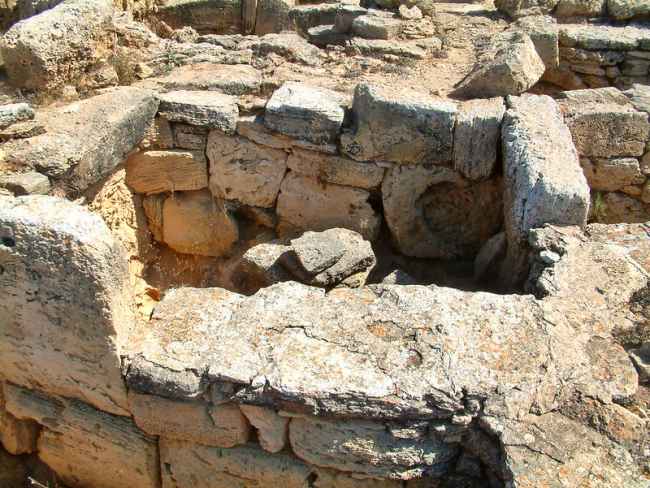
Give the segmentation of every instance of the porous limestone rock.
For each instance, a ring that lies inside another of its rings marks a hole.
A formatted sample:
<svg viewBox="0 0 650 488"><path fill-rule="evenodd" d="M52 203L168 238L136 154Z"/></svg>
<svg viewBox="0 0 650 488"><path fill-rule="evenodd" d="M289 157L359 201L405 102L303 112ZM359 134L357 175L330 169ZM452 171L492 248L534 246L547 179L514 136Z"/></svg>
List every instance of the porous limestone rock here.
<svg viewBox="0 0 650 488"><path fill-rule="evenodd" d="M0 188L4 188L12 192L14 195L19 196L34 194L47 194L51 187L48 177L35 171L30 171L23 173L9 173L4 175L0 175Z"/></svg>
<svg viewBox="0 0 650 488"><path fill-rule="evenodd" d="M90 67L104 56L109 55L111 38L108 33L114 9L111 0L66 0L53 8L16 24L5 33L0 47L0 51L11 82L18 87L35 90L51 90L71 82L75 83L84 73Z"/></svg>
<svg viewBox="0 0 650 488"><path fill-rule="evenodd" d="M453 143L453 130L457 109L454 103L435 99L421 93L405 90L396 93L387 89L362 83L356 86L353 104L353 132L344 134L341 138L342 151L353 159L361 161L377 160L392 161L405 164L414 163L445 162L451 160Z"/></svg>
<svg viewBox="0 0 650 488"><path fill-rule="evenodd" d="M5 385L5 392L8 410L18 418L34 420L44 427L38 441L38 456L69 486L90 486L98 488L115 488L119 486L127 486L135 488L158 488L160 476L158 449L156 441L139 430L130 418L113 416L80 401L50 398L41 392Z"/></svg>
<svg viewBox="0 0 650 488"><path fill-rule="evenodd" d="M322 182L315 178L302 176L291 172L284 179L281 186L277 204L277 213L280 221L279 225L282 233L290 234L296 231L303 231L307 230L320 231L335 227L348 228L361 234L365 239L374 240L378 235L381 223L381 218L368 202L370 195L366 190Z"/></svg>
<svg viewBox="0 0 650 488"><path fill-rule="evenodd" d="M642 222L647 222L650 218L650 205L636 199L620 192L605 192L592 204L593 210L590 217L593 221L608 224L613 224L621 222L637 223Z"/></svg>
<svg viewBox="0 0 650 488"><path fill-rule="evenodd" d="M547 70L559 67L559 31L557 23L553 17L549 16L532 16L522 18L515 22L511 28L518 29L526 33L531 39L535 47L538 54L544 63Z"/></svg>
<svg viewBox="0 0 650 488"><path fill-rule="evenodd" d="M360 162L338 156L309 151L294 149L287 160L287 166L293 172L306 176L310 176L329 183L365 189L377 188L381 184L385 169L372 162Z"/></svg>
<svg viewBox="0 0 650 488"><path fill-rule="evenodd" d="M316 46L312 45L304 38L294 32L284 32L277 34L268 34L260 37L258 42L252 47L258 56L266 56L270 54L276 54L292 62L296 62L310 66L316 66L320 64L322 57L321 51ZM334 6L336 4L329 4Z"/></svg>
<svg viewBox="0 0 650 488"><path fill-rule="evenodd" d="M255 35L262 36L271 33L277 33L292 30L292 24L289 15L290 10L296 5L296 0L257 0L256 19L254 29Z"/></svg>
<svg viewBox="0 0 650 488"><path fill-rule="evenodd" d="M246 294L252 294L258 290L279 282L288 281L294 279L290 272L281 264L281 259L282 255L289 251L290 247L278 242L274 242L263 243L252 247L243 254L237 267L237 271L233 278L234 283L237 289Z"/></svg>
<svg viewBox="0 0 650 488"><path fill-rule="evenodd" d="M608 2L608 0L559 0L557 7L554 13L557 17L601 17L605 13Z"/></svg>
<svg viewBox="0 0 650 488"><path fill-rule="evenodd" d="M225 94L237 96L248 94L258 93L261 87L262 77L259 71L247 64L237 64L201 63L197 62L174 68L163 76L148 79L137 86L157 88L167 91L199 91L204 90L221 92Z"/></svg>
<svg viewBox="0 0 650 488"><path fill-rule="evenodd" d="M641 173L638 159L632 158L618 158L616 159L600 159L590 160L582 159L581 162L587 181L591 190L602 191L618 191L630 185L636 185L643 184L647 178Z"/></svg>
<svg viewBox="0 0 650 488"><path fill-rule="evenodd" d="M139 145L141 149L174 149L174 137L170 122L162 117L156 117L150 121L145 130L145 133Z"/></svg>
<svg viewBox="0 0 650 488"><path fill-rule="evenodd" d="M210 447L178 441L161 439L161 461L167 468L162 470L163 488L217 488L282 486L288 488L302 488L306 486L312 470L309 466L287 453L269 454L253 444L227 449Z"/></svg>
<svg viewBox="0 0 650 488"><path fill-rule="evenodd" d="M163 214L163 205L168 195L162 194L151 194L142 199L143 210L147 219L147 223L148 229L151 233L154 239L159 242L163 242L163 220L162 222Z"/></svg>
<svg viewBox="0 0 650 488"><path fill-rule="evenodd" d="M174 145L179 148L195 150L204 153L206 149L209 130L205 127L201 127L180 123L174 123L173 127Z"/></svg>
<svg viewBox="0 0 650 488"><path fill-rule="evenodd" d="M508 240L508 269L506 273L513 283L524 278L526 271L526 245L529 230L549 224L585 226L589 208L589 189L578 159L578 155L568 128L564 123L558 105L549 96L524 95L508 98L508 107L502 127L502 143L504 167L504 204L505 228Z"/></svg>
<svg viewBox="0 0 650 488"><path fill-rule="evenodd" d="M406 59L423 59L427 57L427 52L428 46L424 46L417 41L406 42L402 41L375 39L366 39L354 37L349 41L349 45L356 51L365 56L383 58L386 56L395 56ZM435 38L430 40L433 46L429 47L434 50L441 48L441 41Z"/></svg>
<svg viewBox="0 0 650 488"><path fill-rule="evenodd" d="M276 453L282 451L287 443L288 437L288 425L290 419L281 416L276 412L268 408L252 405L240 405L241 410L253 427L257 429L259 441L262 448L271 453Z"/></svg>
<svg viewBox="0 0 650 488"><path fill-rule="evenodd" d="M7 163L20 167L31 168L55 180L65 179L65 185L69 186L73 194L82 191L111 173L141 141L158 108L158 102L152 92L130 87L120 87L90 98L61 107L39 112L48 132L31 138L11 141L4 146L4 157Z"/></svg>
<svg viewBox="0 0 650 488"><path fill-rule="evenodd" d="M387 426L376 422L360 420L341 420L331 421L310 417L293 418L289 428L291 447L297 456L313 465L351 472L373 477L395 479L408 479L420 477L425 474L433 478L438 477L448 471L450 462L457 454L457 446L451 445L434 437L416 431L409 436L394 435Z"/></svg>
<svg viewBox="0 0 650 488"><path fill-rule="evenodd" d="M392 167L388 172L382 185L382 194L384 214L393 239L400 252L409 256L449 259L474 256L484 242L499 230L502 220L501 184L499 179L492 179L477 183L466 180L449 168L425 165Z"/></svg>
<svg viewBox="0 0 650 488"><path fill-rule="evenodd" d="M465 97L478 97L485 98L510 95L518 95L526 91L539 81L546 69L544 62L538 53L529 35L519 31L507 31L496 36L487 52L480 56L473 70L457 85L454 94Z"/></svg>
<svg viewBox="0 0 650 488"><path fill-rule="evenodd" d="M560 0L496 0L495 5L498 10L507 14L512 18L516 18L535 15L545 15L550 13L555 8L559 1Z"/></svg>
<svg viewBox="0 0 650 488"><path fill-rule="evenodd" d="M577 149L581 156L600 158L612 158L632 156L637 157L644 154L646 142L650 137L650 126L647 113L635 110L624 94L614 88L598 89L564 93L564 98L559 101L567 124L570 130Z"/></svg>
<svg viewBox="0 0 650 488"><path fill-rule="evenodd" d="M267 127L288 136L318 144L336 143L344 117L344 100L342 95L331 90L310 86L302 83L286 82L281 88L275 91L267 103L264 118L264 122Z"/></svg>
<svg viewBox="0 0 650 488"><path fill-rule="evenodd" d="M339 4L336 11L334 22L334 29L338 32L343 34L351 32L353 22L356 18L364 15L368 12L367 9L358 5L350 4Z"/></svg>
<svg viewBox="0 0 650 488"><path fill-rule="evenodd" d="M181 29L189 25L201 33L221 32L230 33L240 33L242 26L242 17L241 2L233 0L218 0L212 1L200 0L196 1L178 0L168 0L159 4L157 4L147 12L150 17L163 22L173 29Z"/></svg>
<svg viewBox="0 0 650 488"><path fill-rule="evenodd" d="M228 134L234 134L239 111L234 97L216 92L208 91L190 91L180 90L159 95L160 101L159 111L160 115L171 121L218 129Z"/></svg>
<svg viewBox="0 0 650 488"><path fill-rule="evenodd" d="M624 19L630 19L636 17L646 17L650 15L650 5L643 0L607 0L607 10L609 15L619 20Z"/></svg>
<svg viewBox="0 0 650 488"><path fill-rule="evenodd" d="M104 411L119 415L127 415L126 389L120 370L120 356L134 326L133 300L124 252L100 217L77 205L61 199L44 196L28 196L3 200L0 204L0 264L4 272L0 278L0 314L3 318L0 330L0 369L5 380L28 387L37 387L49 393L80 399Z"/></svg>
<svg viewBox="0 0 650 488"><path fill-rule="evenodd" d="M281 183L287 169L287 154L281 150L260 146L244 138L235 136L227 136L219 131L211 131L208 138L207 155L210 162L210 189L215 197L226 200L234 200L247 205L266 208L274 207Z"/></svg>
<svg viewBox="0 0 650 488"><path fill-rule="evenodd" d="M174 250L181 253L208 256L222 256L228 254L238 239L239 234L237 224L224 206L222 202L215 200L208 189L188 192L179 192L168 197L165 201L163 207L163 241Z"/></svg>
<svg viewBox="0 0 650 488"><path fill-rule="evenodd" d="M151 395L145 395L134 392L129 392L129 405L136 425L145 432L153 436L159 436L169 439L185 440L200 444L227 448L248 442L250 426L237 405L230 404L218 405L209 405L203 401L185 401L173 400Z"/></svg>
<svg viewBox="0 0 650 488"><path fill-rule="evenodd" d="M207 162L203 151L172 150L140 151L126 161L126 183L135 193L152 194L171 191L199 190L208 187Z"/></svg>
<svg viewBox="0 0 650 488"><path fill-rule="evenodd" d="M37 440L39 433L39 426L31 420L19 420L6 410L3 390L3 386L0 382L0 444L6 451L15 456L32 453L36 451Z"/></svg>
<svg viewBox="0 0 650 488"><path fill-rule="evenodd" d="M18 122L34 119L35 113L29 104L25 103L13 103L15 104L0 105L0 129L4 129L17 122Z"/></svg>
<svg viewBox="0 0 650 488"><path fill-rule="evenodd" d="M460 172L464 177L473 180L478 180L488 178L493 174L497 161L498 150L500 142L500 129L505 109L504 100L499 98L484 100L474 100L465 102L460 106L454 130L454 143L453 158L455 170Z"/></svg>
<svg viewBox="0 0 650 488"><path fill-rule="evenodd" d="M374 15L362 15L355 18L352 23L351 28L352 33L357 36L368 39L394 39L400 32L402 28L402 21L396 18Z"/></svg>

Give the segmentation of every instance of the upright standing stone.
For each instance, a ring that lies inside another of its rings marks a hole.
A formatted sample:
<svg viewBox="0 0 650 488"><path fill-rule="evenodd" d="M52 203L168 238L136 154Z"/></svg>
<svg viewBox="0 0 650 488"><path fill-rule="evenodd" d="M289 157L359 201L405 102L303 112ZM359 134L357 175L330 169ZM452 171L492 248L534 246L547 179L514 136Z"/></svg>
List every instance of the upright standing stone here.
<svg viewBox="0 0 650 488"><path fill-rule="evenodd" d="M82 400L104 411L119 415L128 415L126 389L121 373L121 353L128 341L134 322L131 292L126 260L122 250L100 217L71 202L47 196L30 196L1 200L0 205L0 266L4 271L0 276L0 369L4 378L13 383L43 390L48 393Z"/></svg>
<svg viewBox="0 0 650 488"><path fill-rule="evenodd" d="M564 123L558 106L554 100L547 96L526 95L508 99L509 109L506 113L502 129L504 176L504 195L505 227L508 241L507 278L514 284L522 280L527 272L527 243L529 230L548 224L585 226L589 210L589 188L579 163L578 156L569 129Z"/></svg>

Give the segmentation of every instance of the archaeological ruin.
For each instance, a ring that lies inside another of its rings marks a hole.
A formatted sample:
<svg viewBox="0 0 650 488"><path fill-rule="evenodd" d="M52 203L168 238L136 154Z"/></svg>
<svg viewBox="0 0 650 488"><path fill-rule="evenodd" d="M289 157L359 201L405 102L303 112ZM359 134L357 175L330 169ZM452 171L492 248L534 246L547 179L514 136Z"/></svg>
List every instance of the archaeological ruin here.
<svg viewBox="0 0 650 488"><path fill-rule="evenodd" d="M3 0L0 9L0 488L650 488L650 0L480 0L450 3L421 0Z"/></svg>

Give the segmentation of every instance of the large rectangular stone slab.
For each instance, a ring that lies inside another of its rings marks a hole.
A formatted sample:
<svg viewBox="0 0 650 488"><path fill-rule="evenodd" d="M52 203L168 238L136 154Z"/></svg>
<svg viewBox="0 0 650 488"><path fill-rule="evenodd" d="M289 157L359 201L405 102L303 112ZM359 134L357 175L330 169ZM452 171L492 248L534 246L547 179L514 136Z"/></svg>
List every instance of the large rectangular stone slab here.
<svg viewBox="0 0 650 488"><path fill-rule="evenodd" d="M0 200L0 265L4 271L0 277L0 370L6 380L28 387L39 388L49 393L80 399L102 410L119 415L129 415L125 385L122 378L120 356L134 326L133 299L125 254L100 217L77 205L61 199L43 196L30 196Z"/></svg>
<svg viewBox="0 0 650 488"><path fill-rule="evenodd" d="M512 267L509 271L510 278L517 282L526 271L525 249L529 230L548 224L585 226L589 208L589 189L579 161L569 128L565 125L557 103L547 96L525 95L508 99L509 108L505 115L502 127L502 141L504 172L504 197L505 227L508 240L508 255Z"/></svg>
<svg viewBox="0 0 650 488"><path fill-rule="evenodd" d="M235 132L239 111L236 100L233 96L211 91L195 91L179 90L159 95L160 101L159 111L160 115L173 122L181 122L202 127L218 129L231 135Z"/></svg>
<svg viewBox="0 0 650 488"><path fill-rule="evenodd" d="M453 131L457 108L453 102L434 99L424 94L404 90L397 93L384 88L360 83L355 90L353 105L353 132L344 134L341 139L342 151L351 158L361 161L380 160L406 164L450 161L452 157L453 139Z"/></svg>
<svg viewBox="0 0 650 488"><path fill-rule="evenodd" d="M129 158L126 164L126 181L128 186L138 193L152 194L170 191L199 190L208 187L207 162L203 151L166 150L168 151L146 151L137 153Z"/></svg>
<svg viewBox="0 0 650 488"><path fill-rule="evenodd" d="M111 173L141 141L158 108L158 101L150 91L128 87L121 87L108 92L62 107L39 112L40 120L47 129L46 133L27 139L11 141L4 146L4 159L8 164L20 167L32 168L55 180L63 180L71 193L76 194Z"/></svg>

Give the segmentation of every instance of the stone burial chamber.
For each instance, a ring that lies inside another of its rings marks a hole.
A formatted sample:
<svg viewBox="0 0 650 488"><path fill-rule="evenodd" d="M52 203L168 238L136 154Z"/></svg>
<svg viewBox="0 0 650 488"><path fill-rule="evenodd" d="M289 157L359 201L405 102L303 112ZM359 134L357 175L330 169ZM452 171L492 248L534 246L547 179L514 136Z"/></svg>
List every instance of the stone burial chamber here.
<svg viewBox="0 0 650 488"><path fill-rule="evenodd" d="M650 164L649 11L638 2L624 0L439 3L425 0L309 3L291 0L164 0L28 2L0 5L0 46L6 78L0 78L0 488L582 488L650 488Z"/></svg>

